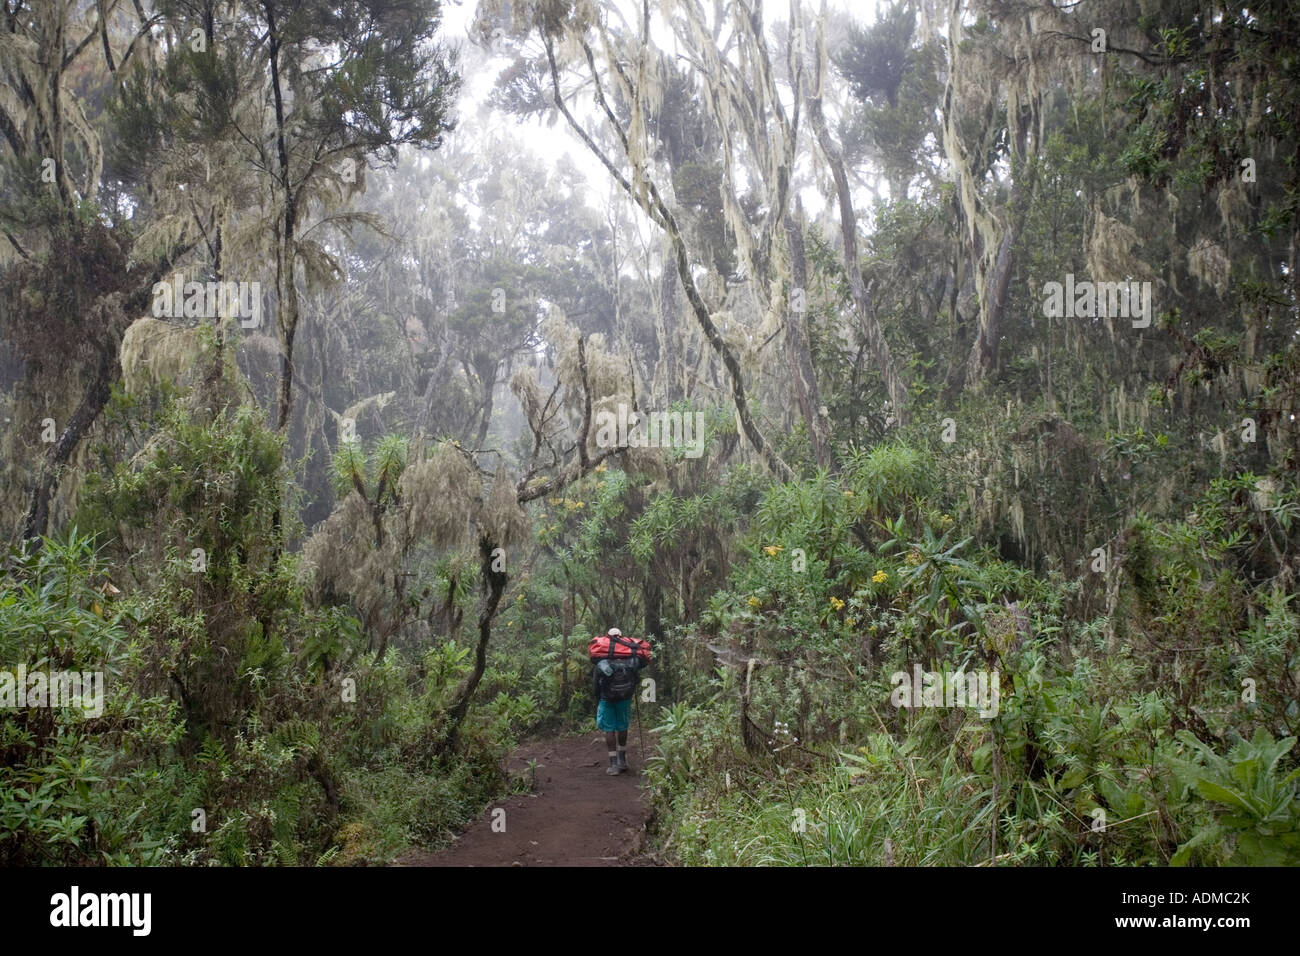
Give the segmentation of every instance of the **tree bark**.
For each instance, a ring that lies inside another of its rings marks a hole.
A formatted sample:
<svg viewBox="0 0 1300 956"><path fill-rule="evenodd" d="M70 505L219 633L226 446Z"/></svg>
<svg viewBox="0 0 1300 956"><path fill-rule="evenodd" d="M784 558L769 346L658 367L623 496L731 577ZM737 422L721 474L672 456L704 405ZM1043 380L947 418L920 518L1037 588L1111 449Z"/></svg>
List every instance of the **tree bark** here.
<svg viewBox="0 0 1300 956"><path fill-rule="evenodd" d="M478 614L478 640L475 647L474 665L470 673L463 679L456 692L454 701L447 713L447 722L443 730L442 745L456 748L459 729L466 715L474 693L486 669L486 654L490 642L493 621L508 579L506 572L493 570L493 551L496 544L485 536L478 541L481 559L480 570L485 590L480 602Z"/></svg>
<svg viewBox="0 0 1300 956"><path fill-rule="evenodd" d="M654 568L649 567L643 582L644 624L646 638L650 639L660 662L658 671L661 678L661 690L666 696L671 691L671 675L669 649L662 632L662 590L654 574Z"/></svg>
<svg viewBox="0 0 1300 956"><path fill-rule="evenodd" d="M111 388L119 373L118 354L122 338L129 323L127 317L143 310L151 299L153 286L173 263L193 247L188 245L179 249L140 283L124 301L115 292L100 298L93 307L104 313L103 326L107 331L99 352L94 375L87 390L60 437L50 451L33 490L23 524L22 540L38 542L48 529L50 501L56 490L64 468L86 433L98 418L111 396Z"/></svg>
<svg viewBox="0 0 1300 956"><path fill-rule="evenodd" d="M441 353L436 365L432 369L421 400L420 411L415 425L412 445L413 451L419 448L428 437L433 415L433 406L436 395L436 391L451 352L445 328L441 337L440 347Z"/></svg>
<svg viewBox="0 0 1300 956"><path fill-rule="evenodd" d="M567 666L569 639L574 623L575 601L571 584L570 593L563 599L561 614L561 623L562 635L559 707L562 711L567 708L570 697Z"/></svg>
<svg viewBox="0 0 1300 956"><path fill-rule="evenodd" d="M484 383L484 396L480 419L476 437L475 448L480 449L484 447L491 423L494 405L495 380Z"/></svg>
<svg viewBox="0 0 1300 956"><path fill-rule="evenodd" d="M284 193L284 213L276 252L277 320L281 349L281 367L277 429L282 434L287 433L292 412L293 347L299 316L299 303L294 279L296 252L295 247L297 198L290 179L288 152L285 139L285 117L278 59L280 44L274 5L268 2L265 6L268 26L268 53L276 126L280 186Z"/></svg>
<svg viewBox="0 0 1300 956"><path fill-rule="evenodd" d="M644 189L640 190L628 181L573 117L560 92L558 71L550 38L544 37L553 87L553 100L573 130L619 184L668 235L674 250L678 274L698 324L716 355L720 358L729 375L732 395L741 429L765 463L781 481L792 481L796 475L770 444L753 419L748 403L739 362L713 322L692 276L686 248L674 216L663 200L654 182L647 177L643 177ZM595 98L614 129L626 156L630 159L630 149L626 136L606 100L590 48L584 41L582 45L592 69Z"/></svg>
<svg viewBox="0 0 1300 956"><path fill-rule="evenodd" d="M1000 334L1000 318L1004 307L1014 256L1014 247L1017 231L1013 225L1003 234L996 257L992 284L986 287L989 299L986 310L979 323L968 360L967 381L969 385L976 385L997 368Z"/></svg>
<svg viewBox="0 0 1300 956"><path fill-rule="evenodd" d="M83 437L102 411L109 399L116 366L117 351L111 341L103 344L99 351L99 360L90 386L43 465L36 485L32 492L23 526L22 537L24 541L32 541L45 535L48 529L50 501L64 468Z"/></svg>
<svg viewBox="0 0 1300 956"><path fill-rule="evenodd" d="M819 467L828 466L831 462L820 416L820 394L811 358L811 347L806 318L806 307L797 311L792 307L788 313L786 344L793 361L791 381L795 400L807 428L814 458ZM806 254L802 228L802 205L797 199L794 214L786 213L785 226L790 246L792 281L795 289L800 291L806 302L807 284Z"/></svg>
<svg viewBox="0 0 1300 956"><path fill-rule="evenodd" d="M842 154L829 132L822 105L822 85L824 78L826 57L823 18L818 22L816 61L808 99L808 115L832 175L838 199L845 271L849 282L851 295L864 338L881 374L894 414L900 424L906 421L907 388L895 365L891 350L880 326L863 279L857 245L856 232L857 222Z"/></svg>
<svg viewBox="0 0 1300 956"><path fill-rule="evenodd" d="M678 372L679 361L676 349L685 345L679 342L679 334L676 310L676 298L678 275L675 266L671 266L665 257L660 283L660 295L659 310L660 326L659 331L663 380L654 384L670 403L684 396L684 383L680 382Z"/></svg>
<svg viewBox="0 0 1300 956"><path fill-rule="evenodd" d="M968 362L967 383L976 386L997 368L1000 342L1000 320L1004 311L1010 278L1015 262L1015 247L1024 226L1036 181L1037 164L1031 161L1022 181L1013 181L1009 202L1010 221L1000 241L990 281L986 284L987 308L981 310L980 320ZM1026 154L1023 134L1017 141L1020 156ZM974 268L980 268L978 260Z"/></svg>

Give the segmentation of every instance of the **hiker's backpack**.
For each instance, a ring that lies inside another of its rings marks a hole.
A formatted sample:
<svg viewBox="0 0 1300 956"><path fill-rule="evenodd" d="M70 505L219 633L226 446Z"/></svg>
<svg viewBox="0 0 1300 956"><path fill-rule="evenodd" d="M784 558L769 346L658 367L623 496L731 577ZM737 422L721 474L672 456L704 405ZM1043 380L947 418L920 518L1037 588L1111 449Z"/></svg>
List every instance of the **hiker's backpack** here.
<svg viewBox="0 0 1300 956"><path fill-rule="evenodd" d="M592 639L589 645L589 655L595 666L593 670L594 691L597 697L610 701L621 701L630 699L635 692L637 684L636 673L640 664L649 662L650 650L648 642L621 636L611 637L603 635Z"/></svg>
<svg viewBox="0 0 1300 956"><path fill-rule="evenodd" d="M601 635L591 639L589 643L589 657L593 663L602 658L617 659L628 659L635 655L648 665L651 658L649 641L626 637L622 634L612 638L608 635Z"/></svg>

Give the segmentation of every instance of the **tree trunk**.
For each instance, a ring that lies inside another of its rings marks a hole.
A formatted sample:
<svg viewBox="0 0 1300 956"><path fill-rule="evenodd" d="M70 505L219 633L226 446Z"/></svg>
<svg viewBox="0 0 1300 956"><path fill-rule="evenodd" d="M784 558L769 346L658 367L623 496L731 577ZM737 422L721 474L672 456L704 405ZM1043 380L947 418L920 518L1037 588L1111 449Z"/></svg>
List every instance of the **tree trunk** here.
<svg viewBox="0 0 1300 956"><path fill-rule="evenodd" d="M161 264L123 300L118 292L101 297L93 307L103 313L103 327L107 329L99 354L94 376L80 404L73 414L58 441L51 449L31 496L23 525L22 539L26 541L37 540L48 531L50 501L56 490L64 468L84 436L97 419L109 400L112 386L120 371L118 355L122 338L129 323L127 317L143 311L151 299L153 286L191 246L183 246Z"/></svg>
<svg viewBox="0 0 1300 956"><path fill-rule="evenodd" d="M659 658L661 683L660 689L664 695L669 695L671 688L671 677L669 649L662 633L662 592L653 570L649 569L643 584L643 597L645 621L645 637L651 641L652 647Z"/></svg>
<svg viewBox="0 0 1300 956"><path fill-rule="evenodd" d="M679 382L678 368L679 362L677 349L685 345L678 340L680 336L676 311L676 297L678 282L678 274L665 257L660 284L660 344L663 381L652 383L666 399L670 403L684 397L684 383Z"/></svg>
<svg viewBox="0 0 1300 956"><path fill-rule="evenodd" d="M559 78L552 41L544 36L553 88L553 100L573 130L629 196L639 203L651 218L666 231L674 251L678 274L697 322L714 352L721 360L729 376L733 400L741 429L764 462L780 481L792 481L795 476L793 471L770 444L753 419L748 403L739 362L717 328L694 281L685 244L675 218L663 200L655 183L647 177L641 180L645 188L639 189L624 176L575 119L560 93ZM582 47L592 68L595 99L613 125L622 145L624 155L630 160L630 146L606 99L590 48L584 41Z"/></svg>
<svg viewBox="0 0 1300 956"><path fill-rule="evenodd" d="M495 380L484 383L484 400L474 448L480 449L484 447L490 427L494 406Z"/></svg>
<svg viewBox="0 0 1300 956"><path fill-rule="evenodd" d="M480 570L485 590L479 606L478 619L479 638L476 645L473 669L463 680L457 690L454 702L447 712L447 721L443 733L441 746L455 748L458 741L458 732L486 667L486 655L491 636L493 621L497 612L500 600L507 583L507 573L493 569L493 552L495 543L485 537L478 541L481 559Z"/></svg>
<svg viewBox="0 0 1300 956"><path fill-rule="evenodd" d="M1000 241L991 276L985 287L988 307L981 309L980 320L968 362L967 383L976 386L997 368L1000 342L1000 318L1004 311L1009 283L1015 260L1015 246L1023 229L1036 181L1037 164L1031 161L1022 181L1013 181L1009 203L1009 223ZM1017 140L1021 156L1025 151L1023 136ZM982 263L976 261L975 268L980 268Z"/></svg>
<svg viewBox="0 0 1300 956"><path fill-rule="evenodd" d="M287 434L292 411L293 346L299 317L299 303L294 279L296 252L295 247L297 199L290 177L288 151L285 139L285 116L278 60L280 41L274 9L269 3L266 8L268 27L268 53L276 126L280 186L284 193L284 213L276 252L277 320L281 349L281 367L277 429L282 434Z"/></svg>
<svg viewBox="0 0 1300 956"><path fill-rule="evenodd" d="M117 366L116 349L111 341L101 347L95 374L81 402L70 418L67 425L47 457L31 495L22 533L23 541L38 539L48 531L50 502L66 464L83 437L105 407L111 394L111 388Z"/></svg>
<svg viewBox="0 0 1300 956"><path fill-rule="evenodd" d="M281 370L279 386L279 406L276 430L287 435L292 411L293 353L298 317L297 291L293 279L293 254L286 251L279 256L281 260L288 260L282 270L278 268L277 284L279 288L278 319L281 342Z"/></svg>
<svg viewBox="0 0 1300 956"><path fill-rule="evenodd" d="M807 428L814 458L818 466L823 467L830 465L830 456L820 418L820 394L811 358L811 347L806 318L807 277L806 254L802 228L802 202L796 199L795 212L786 216L785 223L790 249L793 286L805 300L805 307L798 310L791 307L787 324L786 344L793 361L791 381L795 400Z"/></svg>
<svg viewBox="0 0 1300 956"><path fill-rule="evenodd" d="M413 436L413 450L421 446L428 437L433 417L433 405L437 395L436 391L451 352L445 329L440 342L441 353L437 362L431 371L421 400L420 411L416 423Z"/></svg>
<svg viewBox="0 0 1300 956"><path fill-rule="evenodd" d="M992 284L986 287L988 294L987 308L982 312L968 361L967 383L975 386L997 368L1000 333L1000 319L1004 306L1013 262L1016 230L1013 226L1004 233L996 257Z"/></svg>
<svg viewBox="0 0 1300 956"><path fill-rule="evenodd" d="M824 80L826 55L823 20L818 22L816 62L811 91L808 96L808 115L832 175L838 199L845 271L862 333L884 382L894 414L900 424L905 423L907 388L894 363L892 353L881 329L863 279L856 241L856 215L853 208L849 183L840 149L829 133L822 106L821 86Z"/></svg>
<svg viewBox="0 0 1300 956"><path fill-rule="evenodd" d="M562 604L561 617L561 625L562 633L561 637L560 686L558 708L562 711L567 709L569 698L568 671L567 666L569 642L569 638L573 624L573 608L574 604L572 594L566 596Z"/></svg>

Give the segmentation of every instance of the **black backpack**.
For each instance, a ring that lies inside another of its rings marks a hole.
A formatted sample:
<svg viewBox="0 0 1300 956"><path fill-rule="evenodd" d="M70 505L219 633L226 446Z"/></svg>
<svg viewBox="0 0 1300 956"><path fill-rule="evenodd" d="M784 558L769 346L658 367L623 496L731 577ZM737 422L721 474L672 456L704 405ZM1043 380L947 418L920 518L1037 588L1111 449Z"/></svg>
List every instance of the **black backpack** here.
<svg viewBox="0 0 1300 956"><path fill-rule="evenodd" d="M630 699L634 695L637 685L636 676L638 665L635 654L630 658L616 660L613 656L613 650L616 643L635 648L636 644L616 636L610 642L610 651L606 658L599 662L594 669L595 692L597 697L609 701L621 701ZM607 675L602 673L600 664L607 662L612 673Z"/></svg>

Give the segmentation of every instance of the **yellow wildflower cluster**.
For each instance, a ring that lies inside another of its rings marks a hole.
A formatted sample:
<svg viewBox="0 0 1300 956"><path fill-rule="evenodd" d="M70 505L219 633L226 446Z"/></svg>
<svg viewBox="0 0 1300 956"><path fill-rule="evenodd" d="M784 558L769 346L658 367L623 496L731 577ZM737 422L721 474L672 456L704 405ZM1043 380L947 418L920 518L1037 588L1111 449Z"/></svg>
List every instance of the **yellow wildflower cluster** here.
<svg viewBox="0 0 1300 956"><path fill-rule="evenodd" d="M751 607L756 608L760 607L762 603L760 598L756 596L750 596L748 599L748 603Z"/></svg>
<svg viewBox="0 0 1300 956"><path fill-rule="evenodd" d="M830 597L830 604L833 609L837 611L844 607L844 601L835 597Z"/></svg>
<svg viewBox="0 0 1300 956"><path fill-rule="evenodd" d="M877 584L882 583L888 579L888 573L882 570L878 570L872 577L872 581Z"/></svg>
<svg viewBox="0 0 1300 956"><path fill-rule="evenodd" d="M568 511L572 511L581 509L585 507L585 502L578 500L572 500L568 498L563 498L553 497L546 499L548 503L556 507L562 507Z"/></svg>
<svg viewBox="0 0 1300 956"><path fill-rule="evenodd" d="M784 550L783 546L767 546L762 550L769 556L775 556Z"/></svg>

